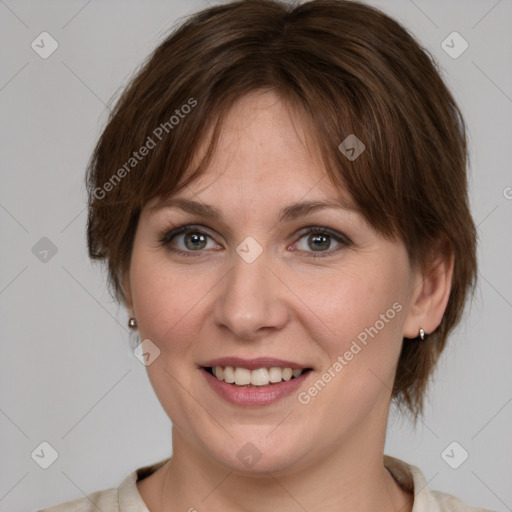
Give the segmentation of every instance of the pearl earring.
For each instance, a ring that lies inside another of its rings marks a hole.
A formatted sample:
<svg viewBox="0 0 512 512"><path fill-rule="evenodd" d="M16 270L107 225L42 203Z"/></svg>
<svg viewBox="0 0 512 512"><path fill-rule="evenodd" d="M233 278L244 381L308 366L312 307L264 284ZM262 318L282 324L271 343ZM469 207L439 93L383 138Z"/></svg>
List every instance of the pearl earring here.
<svg viewBox="0 0 512 512"><path fill-rule="evenodd" d="M427 339L429 335L429 334L426 333L423 328L419 328L419 334L417 337L413 338L405 338L412 341L423 341Z"/></svg>

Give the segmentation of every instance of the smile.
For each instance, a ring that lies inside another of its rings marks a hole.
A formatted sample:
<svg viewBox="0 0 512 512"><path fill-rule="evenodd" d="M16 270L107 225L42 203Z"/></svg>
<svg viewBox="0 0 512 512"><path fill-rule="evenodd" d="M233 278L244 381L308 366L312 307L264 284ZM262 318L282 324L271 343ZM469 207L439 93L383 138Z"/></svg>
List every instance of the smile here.
<svg viewBox="0 0 512 512"><path fill-rule="evenodd" d="M308 369L293 369L289 367L282 368L280 367L259 368L251 370L247 368L228 366L216 366L212 367L206 367L204 369L219 380L235 386L254 387L261 387L279 383L283 381L288 381L299 377L304 372L310 371Z"/></svg>
<svg viewBox="0 0 512 512"><path fill-rule="evenodd" d="M267 357L262 357L254 359L247 359L236 357L224 357L202 362L198 366L207 383L217 396L233 405L245 407L250 406L267 406L277 402L285 397L297 392L313 372L313 368L299 362L289 361Z"/></svg>

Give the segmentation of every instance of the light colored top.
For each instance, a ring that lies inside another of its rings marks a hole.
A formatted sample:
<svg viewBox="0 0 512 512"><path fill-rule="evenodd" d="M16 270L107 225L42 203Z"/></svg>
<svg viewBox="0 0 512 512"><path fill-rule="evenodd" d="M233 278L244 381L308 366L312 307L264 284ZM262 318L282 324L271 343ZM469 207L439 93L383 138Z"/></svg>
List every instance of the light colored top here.
<svg viewBox="0 0 512 512"><path fill-rule="evenodd" d="M150 475L166 463L170 459L168 458L151 465L145 466L137 469L128 475L122 482L119 487L94 492L87 496L69 501L38 511L39 512L99 512L150 512L137 489L136 482ZM400 486L407 491L414 493L414 502L412 512L494 512L489 509L471 507L452 495L428 489L424 475L418 468L399 459L384 455L384 465L389 471Z"/></svg>

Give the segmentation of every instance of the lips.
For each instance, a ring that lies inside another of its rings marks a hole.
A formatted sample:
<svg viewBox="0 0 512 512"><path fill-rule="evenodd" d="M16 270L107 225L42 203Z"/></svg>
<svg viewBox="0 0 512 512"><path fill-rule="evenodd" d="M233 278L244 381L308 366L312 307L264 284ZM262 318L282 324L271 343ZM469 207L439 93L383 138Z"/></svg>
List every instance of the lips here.
<svg viewBox="0 0 512 512"><path fill-rule="evenodd" d="M247 359L236 357L224 357L205 361L199 366L208 384L223 398L233 404L244 406L255 405L268 405L288 395L298 388L310 375L312 367L299 362L268 357L263 357L251 359Z"/></svg>
<svg viewBox="0 0 512 512"><path fill-rule="evenodd" d="M234 376L235 382L230 383L211 372L211 367L201 367L201 374L214 392L224 400L234 405L245 407L250 406L267 406L274 403L295 392L307 381L312 373L310 370L291 370L290 367L271 367L278 371L301 372L297 377L292 377L288 380L282 380L279 382L269 382L265 384L266 380L260 381L260 385L246 384L236 384L237 375ZM241 369L252 374L254 372L258 372L258 369L254 370L239 367L225 367L215 366L214 368L222 368L223 373L228 368L235 369L235 372Z"/></svg>

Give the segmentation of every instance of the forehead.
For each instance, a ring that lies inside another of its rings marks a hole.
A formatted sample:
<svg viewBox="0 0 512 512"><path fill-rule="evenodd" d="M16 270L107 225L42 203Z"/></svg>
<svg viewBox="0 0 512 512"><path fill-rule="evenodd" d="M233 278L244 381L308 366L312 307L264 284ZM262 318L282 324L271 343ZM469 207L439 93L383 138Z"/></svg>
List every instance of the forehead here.
<svg viewBox="0 0 512 512"><path fill-rule="evenodd" d="M340 183L334 185L326 169L320 154L307 131L308 120L275 93L258 91L249 94L237 100L226 112L218 133L218 140L207 166L199 177L190 183L178 196L190 198L199 194L203 197L216 197L220 201L235 190L243 191L244 201L251 202L270 196L290 202L306 196L309 201L325 200L333 202L343 202L346 207L355 206ZM206 154L214 126L212 126L203 143L199 144L190 168L195 170ZM155 198L149 206L157 205L163 199Z"/></svg>

